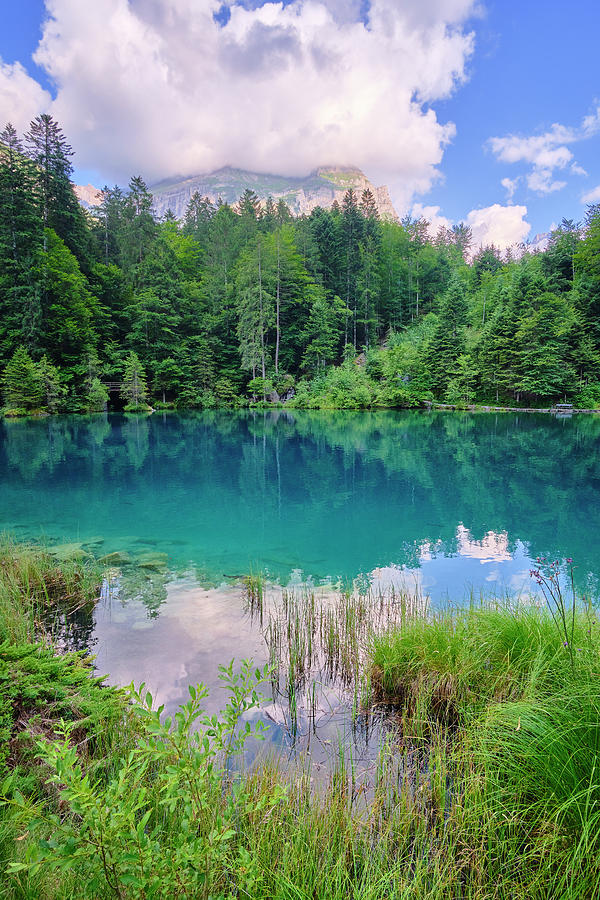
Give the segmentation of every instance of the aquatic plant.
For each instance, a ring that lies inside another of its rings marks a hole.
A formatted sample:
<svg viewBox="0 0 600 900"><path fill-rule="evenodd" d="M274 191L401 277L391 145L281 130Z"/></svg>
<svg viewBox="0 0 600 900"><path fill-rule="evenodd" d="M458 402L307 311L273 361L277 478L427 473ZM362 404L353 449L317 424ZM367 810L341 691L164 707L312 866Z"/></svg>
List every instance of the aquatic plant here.
<svg viewBox="0 0 600 900"><path fill-rule="evenodd" d="M42 547L14 542L9 536L0 536L0 640L25 641L51 634L59 624L64 634L69 619L82 610L91 610L98 595L98 589L101 579L100 570L90 560L68 559L58 559Z"/></svg>

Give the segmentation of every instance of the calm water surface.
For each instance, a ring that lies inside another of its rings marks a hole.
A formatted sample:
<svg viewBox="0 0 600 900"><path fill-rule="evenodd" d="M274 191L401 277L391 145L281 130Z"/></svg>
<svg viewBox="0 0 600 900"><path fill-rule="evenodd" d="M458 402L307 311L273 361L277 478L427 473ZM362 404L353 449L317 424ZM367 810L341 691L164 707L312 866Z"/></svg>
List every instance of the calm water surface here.
<svg viewBox="0 0 600 900"><path fill-rule="evenodd" d="M265 570L278 583L403 582L417 586L436 603L463 598L468 590L528 591L531 562L538 556L575 560L579 584L594 592L600 572L600 417L582 416L559 420L545 415L384 412L216 412L180 415L63 417L0 423L0 528L23 538L43 539L52 546L75 543L98 557L118 550L133 561L115 575L84 635L97 654L99 667L119 683L145 678L170 707L181 701L191 680L213 681L217 664L234 656L265 657L262 635L249 622L235 590L213 591L249 571Z"/></svg>

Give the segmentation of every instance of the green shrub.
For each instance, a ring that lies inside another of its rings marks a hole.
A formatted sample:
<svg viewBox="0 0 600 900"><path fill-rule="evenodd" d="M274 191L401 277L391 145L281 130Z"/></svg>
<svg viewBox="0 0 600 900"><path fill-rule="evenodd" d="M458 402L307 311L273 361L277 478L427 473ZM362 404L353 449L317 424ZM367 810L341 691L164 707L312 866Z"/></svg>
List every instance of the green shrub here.
<svg viewBox="0 0 600 900"><path fill-rule="evenodd" d="M252 884L251 858L239 841L239 820L273 809L286 795L280 786L263 799L262 811L251 797L243 781L226 776L233 757L241 753L248 738L262 736L263 724L242 726L242 716L259 705L258 686L269 677L268 669L254 671L247 660L236 674L232 664L221 668L221 677L229 691L229 702L220 716L207 716L200 707L208 692L203 685L189 688L190 701L179 709L173 720L161 717L162 709L152 709L152 696L141 688L130 692L141 735L135 748L118 759L107 777L94 777L84 766L75 745L73 726L64 722L57 740L38 740L37 751L60 795L61 813L38 816L35 809L17 794L14 803L33 829L46 836L29 846L27 857L8 866L13 876L25 871L35 876L42 870L63 873L76 869L80 878L79 897L195 897L224 896L232 873L243 890ZM224 799L223 790L228 780L230 786Z"/></svg>

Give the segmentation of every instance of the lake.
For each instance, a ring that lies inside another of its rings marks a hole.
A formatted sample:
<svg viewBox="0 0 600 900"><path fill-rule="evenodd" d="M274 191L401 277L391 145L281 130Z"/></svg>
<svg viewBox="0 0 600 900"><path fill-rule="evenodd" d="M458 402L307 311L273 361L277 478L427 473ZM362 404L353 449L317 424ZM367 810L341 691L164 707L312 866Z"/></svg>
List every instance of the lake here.
<svg viewBox="0 0 600 900"><path fill-rule="evenodd" d="M579 589L595 593L600 568L600 416L557 418L542 414L261 410L154 414L148 417L117 414L3 421L0 425L0 528L20 539L41 539L60 553L120 554L92 619L85 623L79 639L97 654L97 666L117 683L145 680L170 709L185 698L189 681L214 682L218 663L245 656L267 659L261 630L248 619L238 582L248 572L263 572L277 585L303 584L323 589L352 584L381 588L403 584L430 597L432 604L463 600L471 592L526 593L532 588L529 572L537 557L574 561Z"/></svg>

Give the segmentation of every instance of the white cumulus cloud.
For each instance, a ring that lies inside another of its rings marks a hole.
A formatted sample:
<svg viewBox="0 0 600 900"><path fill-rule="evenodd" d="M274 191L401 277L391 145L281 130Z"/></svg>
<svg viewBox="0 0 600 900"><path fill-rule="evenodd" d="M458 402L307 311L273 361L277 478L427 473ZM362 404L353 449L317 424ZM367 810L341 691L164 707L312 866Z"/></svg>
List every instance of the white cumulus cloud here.
<svg viewBox="0 0 600 900"><path fill-rule="evenodd" d="M464 221L471 229L472 239L471 253L475 253L478 249L492 244L501 250L522 243L531 231L531 226L526 220L528 210L526 206L496 204L487 207L471 210ZM455 223L440 212L440 207L418 203L414 203L411 210L412 219L424 218L429 224L428 232L434 238L440 228L451 229Z"/></svg>
<svg viewBox="0 0 600 900"><path fill-rule="evenodd" d="M599 185L583 195L581 199L583 203L590 204L596 203L600 202L600 185Z"/></svg>
<svg viewBox="0 0 600 900"><path fill-rule="evenodd" d="M506 136L490 138L488 144L494 154L500 161L511 164L523 163L532 167L526 176L526 183L530 189L541 195L547 194L562 189L568 182L555 179L555 173L569 167L572 174L586 174L585 170L574 160L573 153L567 146L589 138L600 132L600 105L592 113L585 117L578 129L555 123L543 134L528 136L511 134ZM503 179L502 184L506 187L509 179Z"/></svg>
<svg viewBox="0 0 600 900"><path fill-rule="evenodd" d="M11 65L3 63L0 58L0 130L6 123L11 122L20 133L26 130L32 118L48 109L51 102L50 94L41 87L37 81L30 77L22 65L18 62Z"/></svg>
<svg viewBox="0 0 600 900"><path fill-rule="evenodd" d="M445 147L454 135L453 123L439 121L430 103L450 95L466 77L466 69L474 44L465 22L476 6L474 0L372 0L366 24L358 18L361 4L355 0L298 0L285 6L280 2L234 4L224 27L213 19L222 4L216 0L46 0L47 19L35 58L56 86L56 97L50 106L44 92L19 68L4 73L0 95L0 119L13 114L13 95L27 96L27 116L49 106L75 148L79 167L100 170L106 179L122 181L139 171L149 180L180 174L193 174L229 164L253 170L302 175L321 164L355 165L395 185L394 198L399 208L407 208L416 192L425 192L436 179Z"/></svg>
<svg viewBox="0 0 600 900"><path fill-rule="evenodd" d="M507 197L510 202L513 197L519 182L519 178L511 179L506 177L501 180L501 184L507 192Z"/></svg>
<svg viewBox="0 0 600 900"><path fill-rule="evenodd" d="M503 206L498 203L487 207L470 211L467 216L466 223L471 227L473 238L473 248L492 244L501 249L520 243L525 240L531 229L531 225L524 220L527 214L527 207L522 205L513 205Z"/></svg>

